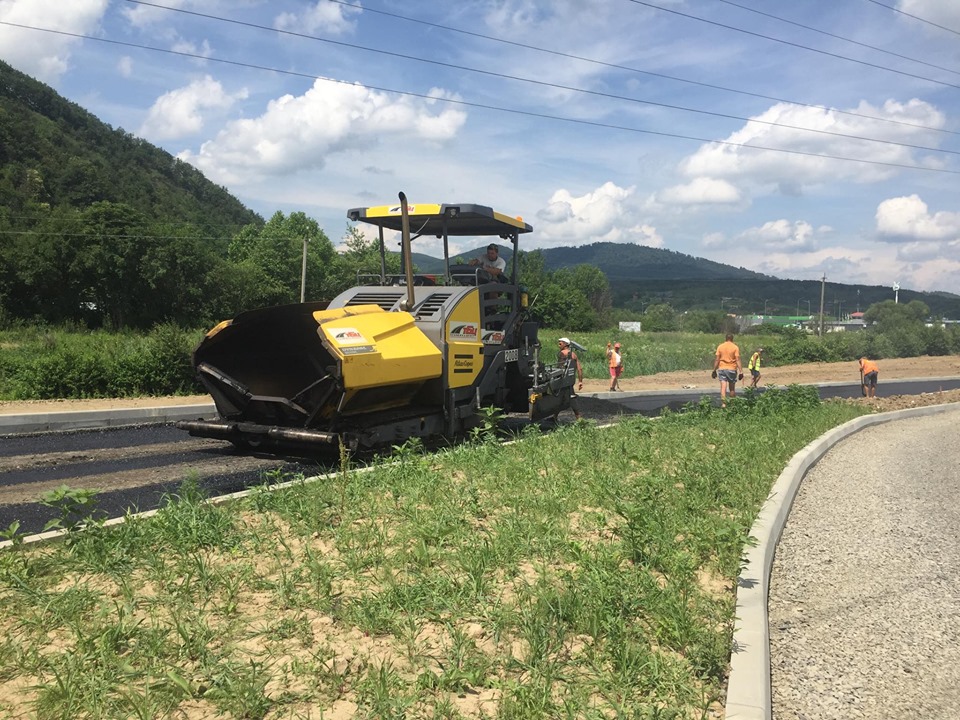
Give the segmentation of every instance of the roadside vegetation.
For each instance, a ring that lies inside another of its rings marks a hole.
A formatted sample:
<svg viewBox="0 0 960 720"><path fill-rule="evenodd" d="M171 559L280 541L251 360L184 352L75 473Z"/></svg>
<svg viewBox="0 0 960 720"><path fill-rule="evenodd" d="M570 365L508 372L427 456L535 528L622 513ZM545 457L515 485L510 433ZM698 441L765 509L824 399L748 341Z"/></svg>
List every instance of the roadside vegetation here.
<svg viewBox="0 0 960 720"><path fill-rule="evenodd" d="M172 324L158 325L148 332L126 331L122 332L92 331L69 327L31 326L15 323L0 329L0 400L114 397L191 394L204 392L192 372L191 354L208 328L184 329ZM960 354L960 326L925 326L926 308L920 303L898 304L887 302L871 306L866 317L873 324L864 331L831 333L819 338L797 329L760 326L736 337L746 361L754 347L764 346L766 366L813 362L841 362L865 357L878 358ZM714 352L723 335L703 332L622 332L615 330L576 333L566 327L539 331L545 359L554 358L557 337L569 336L587 350L579 353L587 379L606 379L605 343L622 342L626 378L677 370L703 370L711 367Z"/></svg>
<svg viewBox="0 0 960 720"><path fill-rule="evenodd" d="M858 407L820 403L814 391L796 386L738 398L723 412L705 403L657 420L633 417L604 430L582 422L542 436L532 429L506 447L487 430L465 445L427 456L412 442L366 473L341 472L323 481L255 491L249 498L220 505L205 505L189 481L156 515L109 528L75 517L89 505L84 490L63 491L49 502L63 502L64 527L88 526L39 547L19 544L0 553L0 717L168 717L301 718L327 716L374 718L708 717L722 698L734 616L733 587L750 526L770 487L790 456L818 435L861 412Z"/></svg>
<svg viewBox="0 0 960 720"><path fill-rule="evenodd" d="M191 353L204 335L200 330L188 331L165 323L145 333L130 331L123 332L89 331L61 328L17 326L0 332L0 400L114 397L191 394L203 391L192 369Z"/></svg>

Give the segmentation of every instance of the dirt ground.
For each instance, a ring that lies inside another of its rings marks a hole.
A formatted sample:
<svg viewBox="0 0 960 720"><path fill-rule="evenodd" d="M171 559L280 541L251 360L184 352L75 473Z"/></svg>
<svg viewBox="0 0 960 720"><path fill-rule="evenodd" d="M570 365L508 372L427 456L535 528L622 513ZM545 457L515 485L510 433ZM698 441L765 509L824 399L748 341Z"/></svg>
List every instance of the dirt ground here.
<svg viewBox="0 0 960 720"><path fill-rule="evenodd" d="M883 380L909 378L960 377L960 356L939 356L881 360L877 398L873 401L861 400L881 411L946 402L960 402L960 390L916 396L883 397ZM111 409L211 403L209 395L192 396L70 400L16 401L0 401L0 415L66 411ZM807 384L822 382L859 382L859 370L856 362L814 363L763 368L760 385L786 385L794 383ZM718 391L717 381L711 379L709 371L676 371L654 375L621 379L622 391L632 391L684 389L702 389L706 393ZM584 384L583 393L603 392L609 388L609 381L587 379Z"/></svg>
<svg viewBox="0 0 960 720"><path fill-rule="evenodd" d="M877 412L950 402L960 402L960 390L951 390L914 396L883 396L883 380L915 378L960 377L960 356L925 357L878 360L880 368L877 396L874 400L860 399L843 401L871 405ZM809 384L827 382L859 383L859 367L857 362L813 363L762 368L760 385ZM701 388L705 393L718 392L718 382L710 377L709 371L676 371L654 375L621 379L620 386L623 391L641 391ZM583 392L603 392L609 390L609 381L591 380L584 381ZM749 384L749 373L745 373L746 384Z"/></svg>

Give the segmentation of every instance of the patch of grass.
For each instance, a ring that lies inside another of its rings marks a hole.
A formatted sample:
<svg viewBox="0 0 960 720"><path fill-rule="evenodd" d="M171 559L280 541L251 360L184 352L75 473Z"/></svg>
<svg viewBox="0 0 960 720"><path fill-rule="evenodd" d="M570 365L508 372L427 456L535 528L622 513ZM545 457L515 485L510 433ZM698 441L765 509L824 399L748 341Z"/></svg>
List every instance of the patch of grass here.
<svg viewBox="0 0 960 720"><path fill-rule="evenodd" d="M63 398L118 397L145 395L187 394L203 391L192 368L191 354L205 331L181 329L173 325L159 325L147 333L127 332L87 331L74 328L28 327L0 331L0 400Z"/></svg>
<svg viewBox="0 0 960 720"><path fill-rule="evenodd" d="M734 616L733 587L752 520L787 459L816 436L859 413L859 407L820 403L808 388L786 388L738 397L723 412L706 403L658 419L629 418L606 430L582 422L543 436L530 432L506 447L481 434L473 442L429 455L415 442L396 448L395 458L360 474L344 471L325 481L260 492L226 506L209 506L189 483L153 517L110 528L94 525L62 542L36 547L19 545L0 554L0 665L0 714L52 717L163 717L189 708L226 717L249 718L347 712L366 718L702 717L722 696Z"/></svg>

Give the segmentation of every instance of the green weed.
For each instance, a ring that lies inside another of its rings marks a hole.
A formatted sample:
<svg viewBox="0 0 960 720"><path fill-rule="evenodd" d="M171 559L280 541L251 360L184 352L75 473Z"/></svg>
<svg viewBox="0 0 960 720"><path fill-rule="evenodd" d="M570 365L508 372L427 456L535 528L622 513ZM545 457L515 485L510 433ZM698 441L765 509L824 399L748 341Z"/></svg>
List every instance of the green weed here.
<svg viewBox="0 0 960 720"><path fill-rule="evenodd" d="M151 518L71 533L74 542L12 548L0 555L0 624L9 639L0 642L0 679L35 688L23 700L0 699L0 713L54 717L170 717L182 702L204 703L226 717L253 718L309 707L325 713L339 702L355 702L359 718L459 717L458 702L476 698L487 717L699 718L722 693L734 617L733 588L753 519L788 458L812 439L858 413L856 407L821 403L807 388L787 387L739 397L723 411L706 402L656 420L629 418L606 430L576 424L548 434L525 434L510 446L478 441L428 455L418 442L406 443L368 472L354 473L346 465L328 480L254 492L247 500L215 506L205 504L195 482L188 482Z"/></svg>

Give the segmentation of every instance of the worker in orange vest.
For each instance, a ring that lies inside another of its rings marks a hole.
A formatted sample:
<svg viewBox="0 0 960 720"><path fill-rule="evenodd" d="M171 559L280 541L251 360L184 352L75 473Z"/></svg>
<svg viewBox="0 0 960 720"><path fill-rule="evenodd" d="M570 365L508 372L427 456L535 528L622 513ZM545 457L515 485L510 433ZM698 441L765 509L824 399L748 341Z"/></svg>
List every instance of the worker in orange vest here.
<svg viewBox="0 0 960 720"><path fill-rule="evenodd" d="M610 391L620 391L619 380L622 373L623 366L621 350L621 344L618 342L612 345L608 341L606 352L611 380Z"/></svg>
<svg viewBox="0 0 960 720"><path fill-rule="evenodd" d="M859 361L859 363L862 379L862 384L864 388L866 396L870 398L874 398L876 394L876 389L879 370L878 364L863 356Z"/></svg>
<svg viewBox="0 0 960 720"><path fill-rule="evenodd" d="M716 351L712 374L712 378L720 380L721 398L721 406L725 408L728 391L730 397L736 397L736 382L743 379L741 359L739 347L733 342L734 334L727 334L725 341L718 346Z"/></svg>

